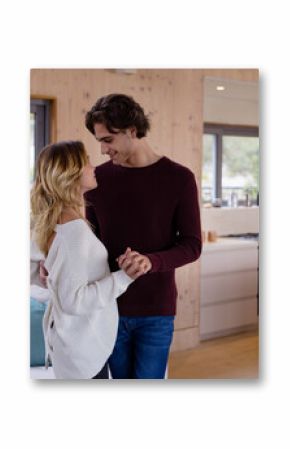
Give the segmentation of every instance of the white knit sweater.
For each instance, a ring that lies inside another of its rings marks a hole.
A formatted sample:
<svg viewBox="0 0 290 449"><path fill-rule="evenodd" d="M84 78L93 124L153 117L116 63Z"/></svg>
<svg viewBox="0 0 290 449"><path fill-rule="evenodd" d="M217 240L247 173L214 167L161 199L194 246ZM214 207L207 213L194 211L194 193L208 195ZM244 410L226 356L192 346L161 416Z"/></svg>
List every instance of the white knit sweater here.
<svg viewBox="0 0 290 449"><path fill-rule="evenodd" d="M111 273L108 264L108 254L106 248L96 237L86 222L80 218L61 225L56 225L56 234L45 262L45 266L48 272L48 287L50 295L50 300L44 318L43 324L46 346L46 351L50 358L57 379L90 379L99 372L112 352L116 338L118 323L118 313L116 300L127 288L134 281L121 270Z"/></svg>

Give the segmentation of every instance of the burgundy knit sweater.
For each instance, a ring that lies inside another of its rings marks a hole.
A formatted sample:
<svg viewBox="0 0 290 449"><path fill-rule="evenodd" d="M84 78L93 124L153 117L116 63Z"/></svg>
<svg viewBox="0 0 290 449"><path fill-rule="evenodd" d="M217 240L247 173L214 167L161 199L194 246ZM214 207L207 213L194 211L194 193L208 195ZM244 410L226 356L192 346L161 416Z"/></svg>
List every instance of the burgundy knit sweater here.
<svg viewBox="0 0 290 449"><path fill-rule="evenodd" d="M197 189L194 176L190 170L172 161L164 156L154 164L139 168L129 168L115 165L110 161L95 168L98 187L86 194L87 206L87 218L93 224L95 232L107 248L109 255L109 264L112 271L116 271L118 267L115 259L125 251L127 247L146 255L150 258L152 265L152 270L147 274L138 278L118 300L119 313L123 316L175 315L177 293L174 272L176 268L194 261L199 258L201 251L201 237L200 216Z"/></svg>

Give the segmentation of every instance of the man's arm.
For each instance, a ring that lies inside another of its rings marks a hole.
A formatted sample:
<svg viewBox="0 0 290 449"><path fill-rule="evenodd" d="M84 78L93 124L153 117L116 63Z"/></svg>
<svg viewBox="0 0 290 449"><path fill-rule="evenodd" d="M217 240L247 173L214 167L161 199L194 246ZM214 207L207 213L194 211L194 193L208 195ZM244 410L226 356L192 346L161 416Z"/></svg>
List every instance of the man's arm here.
<svg viewBox="0 0 290 449"><path fill-rule="evenodd" d="M189 171L187 171L177 207L174 216L176 231L176 238L175 245L167 250L146 254L152 263L151 272L162 272L172 270L179 267L197 260L200 256L202 248L201 226L200 219L200 212L197 185L193 174Z"/></svg>
<svg viewBox="0 0 290 449"><path fill-rule="evenodd" d="M165 250L146 254L150 260L152 266L150 272L162 272L169 271L197 260L200 256L202 248L201 226L200 219L200 212L197 185L193 173L188 170L185 174L181 191L177 207L174 216L174 224L176 231L176 236L175 245Z"/></svg>
<svg viewBox="0 0 290 449"><path fill-rule="evenodd" d="M178 205L175 213L174 220L176 224L176 240L175 245L167 250L147 254L143 255L137 252L133 251L127 255L123 255L118 261L120 267L120 261L122 262L122 266L127 268L131 265L139 263L145 272L162 272L169 271L194 261L200 257L202 246L200 215L197 186L195 180L194 175L188 171L183 187Z"/></svg>

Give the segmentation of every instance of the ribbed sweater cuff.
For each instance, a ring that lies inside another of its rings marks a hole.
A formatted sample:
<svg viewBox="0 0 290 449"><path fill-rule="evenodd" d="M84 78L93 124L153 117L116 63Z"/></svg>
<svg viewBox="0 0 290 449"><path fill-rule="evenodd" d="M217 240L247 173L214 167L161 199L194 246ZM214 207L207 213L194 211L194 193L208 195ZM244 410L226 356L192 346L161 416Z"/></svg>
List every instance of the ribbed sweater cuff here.
<svg viewBox="0 0 290 449"><path fill-rule="evenodd" d="M158 272L160 268L161 264L161 261L159 256L158 255L150 254L146 254L146 256L150 259L152 266L150 271L149 272L149 273Z"/></svg>
<svg viewBox="0 0 290 449"><path fill-rule="evenodd" d="M113 274L116 280L120 285L124 287L128 287L134 280L130 277L122 270L119 270L113 273Z"/></svg>

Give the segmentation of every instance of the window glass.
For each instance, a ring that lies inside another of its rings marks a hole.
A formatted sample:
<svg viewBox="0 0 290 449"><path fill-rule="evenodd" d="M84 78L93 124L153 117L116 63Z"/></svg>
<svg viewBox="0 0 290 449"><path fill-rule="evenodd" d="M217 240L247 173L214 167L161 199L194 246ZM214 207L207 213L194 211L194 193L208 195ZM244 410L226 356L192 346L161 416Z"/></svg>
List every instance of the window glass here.
<svg viewBox="0 0 290 449"><path fill-rule="evenodd" d="M204 205L208 203L217 206L227 206L231 207L259 205L259 145L258 128L254 127L237 127L224 125L204 124L203 147L202 186L202 201Z"/></svg>
<svg viewBox="0 0 290 449"><path fill-rule="evenodd" d="M230 206L245 205L249 206L257 203L257 198L259 182L259 138L246 136L223 136L222 155L222 194L223 202Z"/></svg>
<svg viewBox="0 0 290 449"><path fill-rule="evenodd" d="M37 158L39 153L43 147L49 143L50 139L50 122L51 118L50 116L51 102L48 100L35 99L31 99L30 104L30 181L33 182L35 174L35 162Z"/></svg>

